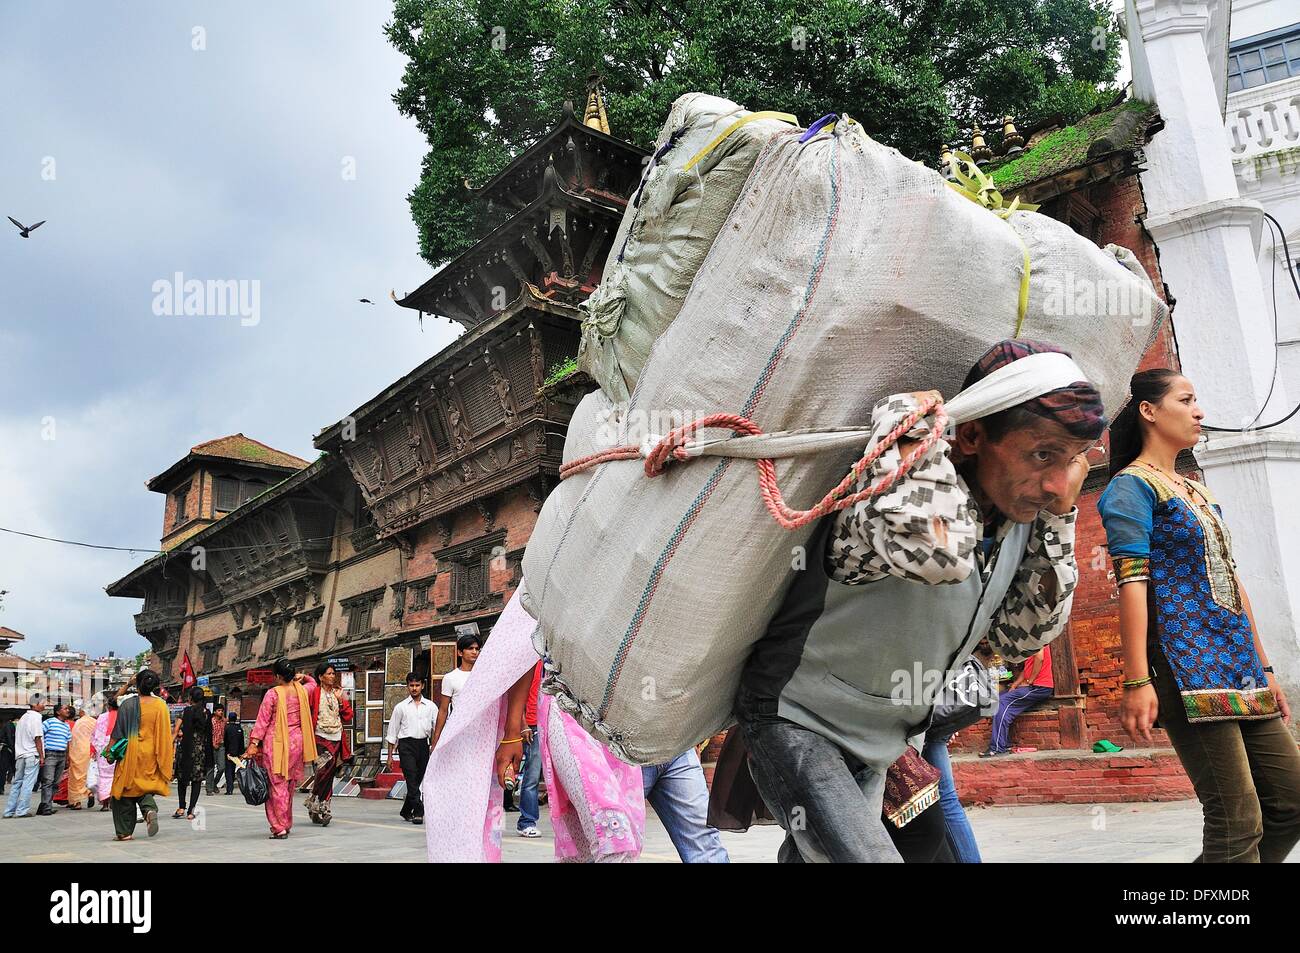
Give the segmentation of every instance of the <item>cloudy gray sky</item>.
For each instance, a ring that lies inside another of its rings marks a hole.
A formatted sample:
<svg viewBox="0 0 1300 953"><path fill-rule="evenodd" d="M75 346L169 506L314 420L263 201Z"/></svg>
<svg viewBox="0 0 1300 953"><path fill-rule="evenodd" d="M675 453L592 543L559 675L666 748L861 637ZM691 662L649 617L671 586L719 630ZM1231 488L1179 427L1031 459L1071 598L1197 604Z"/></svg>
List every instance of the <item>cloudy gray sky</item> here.
<svg viewBox="0 0 1300 953"><path fill-rule="evenodd" d="M405 197L418 178L424 140L390 102L404 64L380 32L391 8L386 2L150 2L93 4L50 1L0 5L0 216L48 223L23 241L6 220L0 236L0 527L119 546L158 547L164 499L142 485L201 441L239 431L281 449L313 460L312 435L450 342L449 323L429 320L422 334L412 312L392 305L387 291L412 291L431 271L419 258ZM140 563L146 554L99 552L0 534L0 624L26 633L23 655L63 642L94 653L133 654L147 646L132 628L139 601L107 598L102 587ZM153 284L178 272L188 278L260 282L259 323L244 325L239 317L155 315Z"/></svg>

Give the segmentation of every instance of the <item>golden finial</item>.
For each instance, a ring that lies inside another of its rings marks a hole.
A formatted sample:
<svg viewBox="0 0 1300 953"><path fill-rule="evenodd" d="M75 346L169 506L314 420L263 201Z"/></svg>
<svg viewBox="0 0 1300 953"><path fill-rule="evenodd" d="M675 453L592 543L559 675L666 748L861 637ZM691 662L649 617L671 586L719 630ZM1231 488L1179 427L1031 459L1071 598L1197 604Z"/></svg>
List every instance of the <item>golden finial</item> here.
<svg viewBox="0 0 1300 953"><path fill-rule="evenodd" d="M971 157L978 163L987 161L992 158L992 150L987 146L983 131L977 124L972 131L972 140Z"/></svg>
<svg viewBox="0 0 1300 953"><path fill-rule="evenodd" d="M941 144L941 153L939 159L939 170L948 180L955 180L955 175L953 168L954 154L948 143Z"/></svg>
<svg viewBox="0 0 1300 953"><path fill-rule="evenodd" d="M588 78L587 86L588 92L587 102L584 112L583 125L595 129L608 135L610 130L600 84L599 74L593 69Z"/></svg>
<svg viewBox="0 0 1300 953"><path fill-rule="evenodd" d="M1023 151L1024 139L1015 127L1012 116L1008 115L1003 118L1003 149L1005 155L1014 155Z"/></svg>

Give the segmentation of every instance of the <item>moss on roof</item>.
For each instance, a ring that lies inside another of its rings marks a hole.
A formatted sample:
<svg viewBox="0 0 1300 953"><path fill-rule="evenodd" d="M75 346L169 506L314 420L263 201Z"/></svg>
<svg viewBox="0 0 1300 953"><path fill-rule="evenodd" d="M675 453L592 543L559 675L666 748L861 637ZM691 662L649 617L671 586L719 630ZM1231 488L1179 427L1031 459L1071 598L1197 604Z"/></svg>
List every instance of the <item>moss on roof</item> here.
<svg viewBox="0 0 1300 953"><path fill-rule="evenodd" d="M1154 106L1134 100L1128 100L1115 106L1084 117L1073 125L1061 128L1047 135L1032 148L992 169L989 174L1000 191L1006 192L1087 164L1092 145L1106 139L1111 147L1107 152L1123 151L1138 148L1144 143L1149 121L1156 111Z"/></svg>

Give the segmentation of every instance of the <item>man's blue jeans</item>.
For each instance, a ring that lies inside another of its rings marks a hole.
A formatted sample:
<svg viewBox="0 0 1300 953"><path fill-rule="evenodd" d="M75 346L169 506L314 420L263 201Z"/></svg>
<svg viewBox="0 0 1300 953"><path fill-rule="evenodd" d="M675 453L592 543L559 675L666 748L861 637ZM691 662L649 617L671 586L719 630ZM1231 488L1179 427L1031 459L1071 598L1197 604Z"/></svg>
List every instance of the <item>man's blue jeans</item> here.
<svg viewBox="0 0 1300 953"><path fill-rule="evenodd" d="M669 763L642 767L644 795L663 824L683 863L729 863L729 855L722 844L719 832L707 823L709 793L696 749L692 748Z"/></svg>
<svg viewBox="0 0 1300 953"><path fill-rule="evenodd" d="M944 814L946 839L950 850L958 863L982 863L979 849L964 808L961 804L956 791L948 749L948 737L932 738L927 737L922 753L923 759L939 770L940 803Z"/></svg>
<svg viewBox="0 0 1300 953"><path fill-rule="evenodd" d="M4 818L28 814L31 798L39 772L39 763L37 755L18 757L15 764L15 774L4 812Z"/></svg>
<svg viewBox="0 0 1300 953"><path fill-rule="evenodd" d="M539 801L539 784L541 773L541 763L538 732L536 726L529 726L532 731L531 739L524 748L524 761L519 805L521 814L516 826L519 831L537 827L540 812Z"/></svg>

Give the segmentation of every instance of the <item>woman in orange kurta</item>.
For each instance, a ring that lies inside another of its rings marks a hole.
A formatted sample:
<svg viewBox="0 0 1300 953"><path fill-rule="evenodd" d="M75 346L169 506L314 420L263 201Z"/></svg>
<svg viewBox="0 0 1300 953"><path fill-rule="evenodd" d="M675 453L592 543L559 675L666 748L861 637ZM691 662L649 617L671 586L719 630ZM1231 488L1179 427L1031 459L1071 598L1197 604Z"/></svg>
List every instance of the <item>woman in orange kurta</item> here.
<svg viewBox="0 0 1300 953"><path fill-rule="evenodd" d="M154 836L158 831L156 795L165 795L169 792L172 773L171 722L166 704L155 695L160 686L159 676L148 669L134 678L139 694L127 697L119 704L119 713L110 741L110 747L125 737L128 743L124 758L116 764L112 788L112 810L117 841L132 840L136 821L137 803L143 812L149 836Z"/></svg>
<svg viewBox="0 0 1300 953"><path fill-rule="evenodd" d="M90 795L86 785L91 755L91 740L95 730L96 719L83 710L73 727L68 749L68 791L67 804L70 809L78 810L84 807Z"/></svg>

